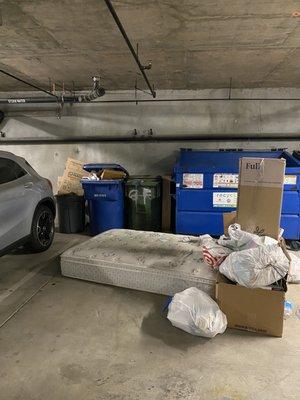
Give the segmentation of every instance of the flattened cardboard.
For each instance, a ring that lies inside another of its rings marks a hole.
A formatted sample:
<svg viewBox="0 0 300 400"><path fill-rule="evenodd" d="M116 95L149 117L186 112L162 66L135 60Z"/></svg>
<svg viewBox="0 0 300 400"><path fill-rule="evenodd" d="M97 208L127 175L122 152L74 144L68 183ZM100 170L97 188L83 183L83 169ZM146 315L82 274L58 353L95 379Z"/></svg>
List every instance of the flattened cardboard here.
<svg viewBox="0 0 300 400"><path fill-rule="evenodd" d="M71 194L76 194L80 196L84 195L83 194L83 190L79 180L79 182L76 180L70 180L63 177L58 177L58 195Z"/></svg>
<svg viewBox="0 0 300 400"><path fill-rule="evenodd" d="M285 159L266 158L244 157L240 159L240 176L239 181L242 186L252 186L271 187L271 188L275 187L280 189L282 187L284 180Z"/></svg>
<svg viewBox="0 0 300 400"><path fill-rule="evenodd" d="M229 328L232 328L254 332L277 337L282 337L285 293L284 291L277 291L265 289L251 289L231 283L223 275L219 274L217 280L215 294L216 300L220 308L225 314L227 318Z"/></svg>
<svg viewBox="0 0 300 400"><path fill-rule="evenodd" d="M243 230L260 235L265 235L277 239L279 234L281 211L284 179L285 167L285 159L253 158L245 157L240 159L240 171L238 193L237 222L240 224Z"/></svg>
<svg viewBox="0 0 300 400"><path fill-rule="evenodd" d="M58 194L60 195L72 193L79 195L83 195L83 190L80 181L84 176L88 176L91 174L88 172L83 170L84 163L78 160L68 158L66 164L64 172L62 177L58 177Z"/></svg>
<svg viewBox="0 0 300 400"><path fill-rule="evenodd" d="M100 177L102 181L103 180L107 180L122 179L126 178L126 173L121 171L112 170L108 169L104 169L101 173Z"/></svg>

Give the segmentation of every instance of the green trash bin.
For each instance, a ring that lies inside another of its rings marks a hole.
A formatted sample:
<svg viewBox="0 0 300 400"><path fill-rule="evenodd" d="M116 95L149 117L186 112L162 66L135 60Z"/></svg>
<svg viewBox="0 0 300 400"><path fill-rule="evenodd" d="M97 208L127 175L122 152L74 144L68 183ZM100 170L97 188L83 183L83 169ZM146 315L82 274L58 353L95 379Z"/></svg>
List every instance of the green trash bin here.
<svg viewBox="0 0 300 400"><path fill-rule="evenodd" d="M136 230L155 231L161 231L161 177L141 176L130 176L125 184L126 217L127 224L127 228Z"/></svg>

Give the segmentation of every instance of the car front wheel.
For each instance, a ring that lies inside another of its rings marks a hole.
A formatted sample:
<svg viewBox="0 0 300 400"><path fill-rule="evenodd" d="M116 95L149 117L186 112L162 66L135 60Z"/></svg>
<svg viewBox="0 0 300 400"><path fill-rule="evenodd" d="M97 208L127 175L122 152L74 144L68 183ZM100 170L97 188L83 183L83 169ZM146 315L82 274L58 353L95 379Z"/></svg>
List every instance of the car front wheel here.
<svg viewBox="0 0 300 400"><path fill-rule="evenodd" d="M53 241L54 235L54 215L50 208L44 205L40 205L35 212L33 219L31 233L31 238L28 244L31 249L35 252L42 252L48 249L51 245Z"/></svg>

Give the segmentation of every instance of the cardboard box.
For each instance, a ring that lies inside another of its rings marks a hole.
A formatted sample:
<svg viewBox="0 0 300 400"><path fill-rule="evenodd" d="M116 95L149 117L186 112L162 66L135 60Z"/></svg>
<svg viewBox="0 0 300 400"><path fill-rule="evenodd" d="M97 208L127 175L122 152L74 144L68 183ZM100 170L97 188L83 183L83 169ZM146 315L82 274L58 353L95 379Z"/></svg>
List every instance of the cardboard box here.
<svg viewBox="0 0 300 400"><path fill-rule="evenodd" d="M240 159L240 167L238 193L237 221L241 226L243 230L260 235L266 235L277 239L279 233L282 201L285 167L285 160L281 159L265 158L254 158L244 157Z"/></svg>
<svg viewBox="0 0 300 400"><path fill-rule="evenodd" d="M218 275L215 292L215 298L220 308L226 315L228 322L228 327L243 330L254 332L277 337L282 337L283 327L284 307L285 293L283 287L281 291L265 289L250 289L243 286L236 285L221 274Z"/></svg>
<svg viewBox="0 0 300 400"><path fill-rule="evenodd" d="M126 173L122 171L111 170L109 169L103 169L100 175L100 179L103 180L124 179L125 177L126 179Z"/></svg>
<svg viewBox="0 0 300 400"><path fill-rule="evenodd" d="M162 177L162 232L171 232L171 187L172 179L171 175L165 175L163 176Z"/></svg>
<svg viewBox="0 0 300 400"><path fill-rule="evenodd" d="M84 163L80 161L74 159L68 158L66 164L64 172L62 177L58 177L58 194L60 195L72 193L79 195L83 195L83 191L82 186L80 182L84 176L90 176L89 172L83 170Z"/></svg>

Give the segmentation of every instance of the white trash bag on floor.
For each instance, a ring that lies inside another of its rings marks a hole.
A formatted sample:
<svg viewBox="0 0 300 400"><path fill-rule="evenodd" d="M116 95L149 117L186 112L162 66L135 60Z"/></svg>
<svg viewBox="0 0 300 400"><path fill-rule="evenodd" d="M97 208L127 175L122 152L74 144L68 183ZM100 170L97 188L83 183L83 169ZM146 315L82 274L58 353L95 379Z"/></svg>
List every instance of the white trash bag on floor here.
<svg viewBox="0 0 300 400"><path fill-rule="evenodd" d="M273 244L269 245L262 245L258 247L237 252L231 253L219 267L219 271L229 279L249 288L264 287L270 285L284 277L287 273L289 268L289 261L278 244Z"/></svg>
<svg viewBox="0 0 300 400"><path fill-rule="evenodd" d="M192 287L174 295L173 299L169 306L167 318L169 319L172 325L194 335L211 338L215 336L219 333L223 333L226 329L227 325L227 319L224 313L220 309L216 302L206 293L196 288Z"/></svg>

